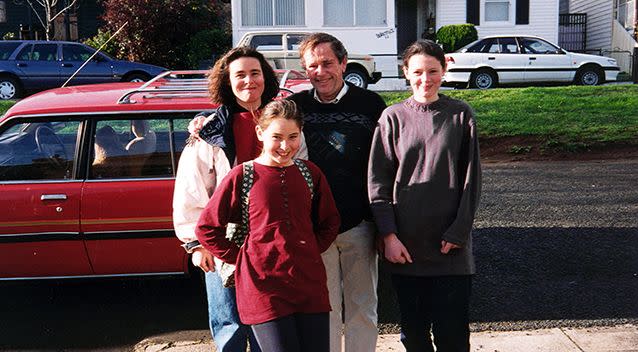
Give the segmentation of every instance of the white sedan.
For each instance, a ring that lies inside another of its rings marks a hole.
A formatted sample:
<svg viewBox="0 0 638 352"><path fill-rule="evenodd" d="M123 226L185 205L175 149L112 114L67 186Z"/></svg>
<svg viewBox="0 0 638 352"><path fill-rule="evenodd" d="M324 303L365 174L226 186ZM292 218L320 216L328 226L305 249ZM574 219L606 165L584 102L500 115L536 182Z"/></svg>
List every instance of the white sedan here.
<svg viewBox="0 0 638 352"><path fill-rule="evenodd" d="M518 83L551 82L571 82L583 85L597 85L607 81L615 81L619 72L619 67L615 59L607 57L569 52L541 38L533 36L489 36L471 43L455 52L446 54L447 71L444 77L444 85L485 89L494 87L499 84Z"/></svg>

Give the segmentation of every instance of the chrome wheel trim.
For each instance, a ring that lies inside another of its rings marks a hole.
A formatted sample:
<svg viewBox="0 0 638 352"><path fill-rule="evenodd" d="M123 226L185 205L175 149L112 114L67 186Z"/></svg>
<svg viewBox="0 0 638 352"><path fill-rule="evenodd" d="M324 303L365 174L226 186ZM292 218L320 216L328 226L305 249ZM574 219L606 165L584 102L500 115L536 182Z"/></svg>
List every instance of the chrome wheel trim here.
<svg viewBox="0 0 638 352"><path fill-rule="evenodd" d="M358 87L363 87L365 82L364 81L363 77L361 77L361 75L357 73L349 73L345 76L344 80L353 84L357 86Z"/></svg>
<svg viewBox="0 0 638 352"><path fill-rule="evenodd" d="M477 75L475 79L475 83L478 89L485 89L489 88L493 86L493 81L492 76L488 73L482 72Z"/></svg>
<svg viewBox="0 0 638 352"><path fill-rule="evenodd" d="M0 99L6 100L14 98L16 93L16 88L14 84L12 82L8 81L0 81Z"/></svg>
<svg viewBox="0 0 638 352"><path fill-rule="evenodd" d="M581 81L583 85L597 85L599 81L599 79L598 74L594 71L585 71L582 76Z"/></svg>

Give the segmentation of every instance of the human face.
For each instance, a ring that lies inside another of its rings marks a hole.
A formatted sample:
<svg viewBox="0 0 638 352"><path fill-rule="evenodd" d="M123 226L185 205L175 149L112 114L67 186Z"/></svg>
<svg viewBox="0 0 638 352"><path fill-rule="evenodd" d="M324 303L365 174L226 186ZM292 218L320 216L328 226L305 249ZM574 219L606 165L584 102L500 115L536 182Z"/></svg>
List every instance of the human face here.
<svg viewBox="0 0 638 352"><path fill-rule="evenodd" d="M445 70L439 61L433 56L422 54L412 55L408 61L408 67L403 69L405 77L409 80L413 95L415 100L421 103L429 103L438 100L438 93L442 82L442 78Z"/></svg>
<svg viewBox="0 0 638 352"><path fill-rule="evenodd" d="M257 137L263 144L263 151L261 155L257 160L261 164L269 166L276 166L281 167L291 165L293 157L299 149L301 141L301 130L297 123L293 120L282 118L274 118L270 123L265 130L258 126L256 127Z"/></svg>
<svg viewBox="0 0 638 352"><path fill-rule="evenodd" d="M344 83L343 77L346 67L347 60L344 56L344 60L340 63L329 43L321 43L312 49L306 50L303 56L305 65L305 69L308 76L319 97L323 101L329 101L334 99L342 88Z"/></svg>
<svg viewBox="0 0 638 352"><path fill-rule="evenodd" d="M261 97L264 91L264 78L260 63L258 59L251 57L241 57L229 63L229 70L230 84L233 92L239 105L249 110L257 109L261 104Z"/></svg>

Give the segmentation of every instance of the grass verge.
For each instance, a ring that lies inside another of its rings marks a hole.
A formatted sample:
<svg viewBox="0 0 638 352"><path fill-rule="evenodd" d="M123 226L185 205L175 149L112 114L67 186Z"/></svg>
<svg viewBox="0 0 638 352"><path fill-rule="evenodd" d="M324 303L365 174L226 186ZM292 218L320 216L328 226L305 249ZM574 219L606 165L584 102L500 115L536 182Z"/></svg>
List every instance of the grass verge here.
<svg viewBox="0 0 638 352"><path fill-rule="evenodd" d="M550 147L562 144L584 145L606 143L623 143L638 144L638 85L610 85L608 86L586 87L579 86L514 88L485 90L449 90L442 93L451 97L464 100L470 104L475 111L481 136L485 138L500 137L533 136L543 141ZM409 97L409 92L382 93L387 104L392 104Z"/></svg>

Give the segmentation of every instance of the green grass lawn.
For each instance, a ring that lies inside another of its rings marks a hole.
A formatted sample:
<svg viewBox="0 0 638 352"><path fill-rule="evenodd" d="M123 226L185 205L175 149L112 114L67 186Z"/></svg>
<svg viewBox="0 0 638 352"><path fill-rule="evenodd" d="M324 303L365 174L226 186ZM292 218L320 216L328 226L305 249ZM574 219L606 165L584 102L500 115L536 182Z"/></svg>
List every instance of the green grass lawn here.
<svg viewBox="0 0 638 352"><path fill-rule="evenodd" d="M481 138L521 136L532 136L548 143L567 143L596 144L623 143L638 144L638 85L610 85L593 87L572 86L550 87L510 88L485 90L447 90L442 93L466 101L472 106L476 113ZM407 92L385 92L381 94L388 105L398 102L408 97L411 93ZM4 113L15 101L0 101L0 113Z"/></svg>
<svg viewBox="0 0 638 352"><path fill-rule="evenodd" d="M533 136L543 140L559 140L565 142L600 143L619 142L634 143L638 144L638 85L611 85L609 86L587 87L576 86L513 88L485 90L447 90L442 93L469 103L475 111L479 128L479 133L483 137ZM382 93L387 104L392 104L409 97L409 92Z"/></svg>

